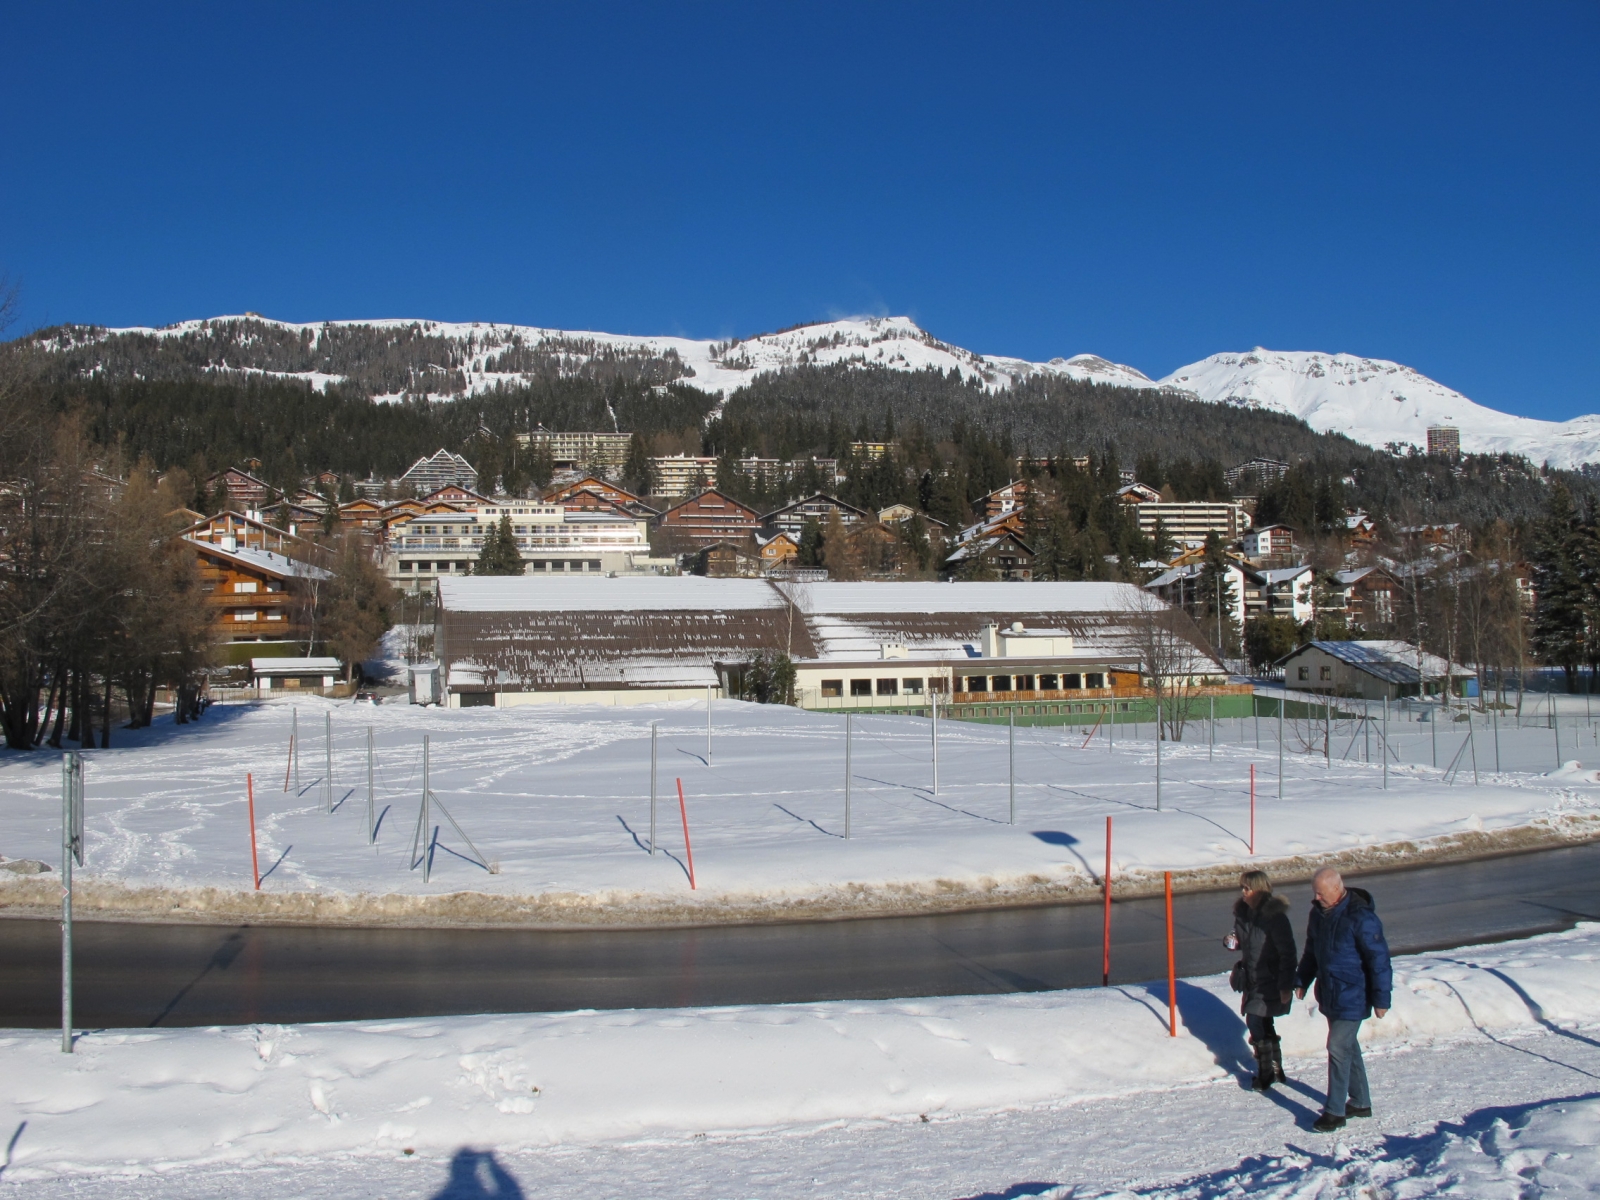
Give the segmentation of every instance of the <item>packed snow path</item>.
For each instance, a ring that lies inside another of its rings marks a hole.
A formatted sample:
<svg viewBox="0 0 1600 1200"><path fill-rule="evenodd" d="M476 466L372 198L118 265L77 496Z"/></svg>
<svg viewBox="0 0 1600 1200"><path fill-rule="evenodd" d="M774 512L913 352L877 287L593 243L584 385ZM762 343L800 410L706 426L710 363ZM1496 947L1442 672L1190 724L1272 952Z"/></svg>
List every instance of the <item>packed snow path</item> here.
<svg viewBox="0 0 1600 1200"><path fill-rule="evenodd" d="M1469 1197L1522 1196L1527 1178L1600 1186L1594 1135L1600 1111L1600 928L1397 960L1394 1010L1365 1028L1377 1116L1329 1138L1308 1131L1321 1102L1323 1023L1303 1005L1281 1023L1292 1081L1265 1098L1245 1090L1246 1048L1226 983L1216 977L1180 983L1181 1036L1167 1038L1162 986L1020 997L409 1021L395 1023L86 1034L69 1060L49 1035L13 1033L0 1040L0 1118L13 1133L1 1180L28 1197L473 1197L967 1197L1084 1196L1133 1187L1160 1196L1372 1195L1371 1182L1420 1181L1403 1195L1431 1195L1455 1179Z"/></svg>
<svg viewBox="0 0 1600 1200"><path fill-rule="evenodd" d="M200 725L118 733L115 748L87 754L88 860L79 910L87 917L101 904L150 915L213 913L248 902L250 917L552 923L886 912L1091 894L1103 862L1106 818L1114 816L1113 875L1128 884L1158 885L1161 870L1203 870L1251 859L1250 767L1256 774L1255 859L1269 861L1401 847L1441 837L1484 848L1514 829L1554 840L1600 834L1600 786L1592 769L1471 776L1408 763L1389 767L1387 790L1379 763L1288 752L1279 802L1276 748L1246 740L1207 744L1204 722L1158 750L1148 727L1118 726L1114 740L1063 727L1018 728L1013 760L1005 726L941 721L938 794L932 788L929 721L908 717L854 718L850 838L845 838L844 720L835 715L718 701L708 754L705 708L538 707L454 710L355 706L310 699L214 709ZM60 767L52 754L0 758L0 855L58 861ZM414 865L424 734L431 739L431 788L490 864L478 864L465 840L433 809L431 879ZM252 891L245 776L253 774L262 881L259 898ZM655 855L651 855L650 725L659 723ZM692 891L675 783L681 778L697 873ZM372 729L374 844L368 844L367 730ZM0 904L31 885L0 871ZM332 787L325 787L326 729L331 728ZM287 755L292 724L299 728L298 766ZM34 903L54 889L36 877Z"/></svg>

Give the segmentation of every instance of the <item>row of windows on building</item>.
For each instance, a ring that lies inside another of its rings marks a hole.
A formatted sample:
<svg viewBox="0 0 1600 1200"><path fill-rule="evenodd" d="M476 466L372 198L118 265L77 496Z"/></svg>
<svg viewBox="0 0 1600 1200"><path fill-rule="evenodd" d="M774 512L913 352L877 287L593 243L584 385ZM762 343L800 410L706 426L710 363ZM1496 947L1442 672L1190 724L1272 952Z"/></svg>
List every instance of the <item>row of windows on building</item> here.
<svg viewBox="0 0 1600 1200"><path fill-rule="evenodd" d="M600 559L532 559L525 562L525 570L550 573L557 572L599 572L603 566ZM452 573L463 574L470 573L473 566L472 561L417 561L403 560L397 565L401 573Z"/></svg>
<svg viewBox="0 0 1600 1200"><path fill-rule="evenodd" d="M1045 691L1069 691L1106 688L1105 673L1069 674L1043 673L1039 674L957 676L956 692L966 694ZM875 677L848 679L850 696L922 696L926 684L932 691L943 692L945 680L937 678L928 681L922 677ZM846 683L844 679L822 679L820 683L820 695L825 698L843 697Z"/></svg>

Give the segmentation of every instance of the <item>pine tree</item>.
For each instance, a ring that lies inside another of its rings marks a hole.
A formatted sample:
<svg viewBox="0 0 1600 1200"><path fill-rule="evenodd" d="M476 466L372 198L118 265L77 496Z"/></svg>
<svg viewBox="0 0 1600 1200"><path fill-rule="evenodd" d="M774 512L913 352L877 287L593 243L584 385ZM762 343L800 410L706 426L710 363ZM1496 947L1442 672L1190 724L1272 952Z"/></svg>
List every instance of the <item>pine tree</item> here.
<svg viewBox="0 0 1600 1200"><path fill-rule="evenodd" d="M502 513L499 523L491 527L485 537L473 574L483 576L512 576L525 574L525 565L518 547L509 512Z"/></svg>
<svg viewBox="0 0 1600 1200"><path fill-rule="evenodd" d="M1569 490L1560 483L1552 488L1546 514L1537 527L1530 557L1537 605L1534 618L1532 640L1536 652L1546 661L1560 666L1566 674L1569 691L1574 689L1577 666L1585 658L1586 624L1589 594L1583 575L1583 538L1576 508Z"/></svg>
<svg viewBox="0 0 1600 1200"><path fill-rule="evenodd" d="M1202 630L1208 638L1214 639L1216 647L1224 657L1236 657L1240 651L1240 632L1236 616L1237 590L1228 575L1231 563L1225 552L1225 544L1220 534L1214 531L1207 535L1199 593L1201 604L1200 622Z"/></svg>

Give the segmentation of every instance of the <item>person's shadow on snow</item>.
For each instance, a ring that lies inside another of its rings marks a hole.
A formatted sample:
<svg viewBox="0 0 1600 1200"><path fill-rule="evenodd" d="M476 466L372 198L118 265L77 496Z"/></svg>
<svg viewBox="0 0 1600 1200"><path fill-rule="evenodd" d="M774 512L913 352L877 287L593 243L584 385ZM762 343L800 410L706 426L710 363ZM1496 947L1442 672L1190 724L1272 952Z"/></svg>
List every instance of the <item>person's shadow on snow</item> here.
<svg viewBox="0 0 1600 1200"><path fill-rule="evenodd" d="M451 1162L449 1179L441 1190L434 1194L431 1200L525 1200L525 1193L512 1175L496 1161L493 1152L462 1148L456 1152Z"/></svg>
<svg viewBox="0 0 1600 1200"><path fill-rule="evenodd" d="M1207 1047L1216 1063L1235 1077L1242 1088L1249 1089L1255 1068L1254 1058L1249 1048L1245 1023L1234 1008L1207 989L1179 980L1177 988L1177 1003L1185 1029ZM1284 1087L1314 1099L1321 1095L1295 1079L1286 1084L1262 1094L1265 1098L1294 1117L1298 1126L1307 1127L1315 1118L1318 1112L1284 1094ZM1166 1002L1165 981L1151 986L1150 992Z"/></svg>

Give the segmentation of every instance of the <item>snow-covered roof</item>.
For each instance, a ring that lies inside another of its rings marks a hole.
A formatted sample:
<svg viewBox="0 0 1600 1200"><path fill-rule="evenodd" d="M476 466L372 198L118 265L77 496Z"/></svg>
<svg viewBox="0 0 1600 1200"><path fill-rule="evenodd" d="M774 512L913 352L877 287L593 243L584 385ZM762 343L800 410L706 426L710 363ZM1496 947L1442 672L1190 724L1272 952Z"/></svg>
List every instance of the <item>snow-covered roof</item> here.
<svg viewBox="0 0 1600 1200"><path fill-rule="evenodd" d="M527 612L604 611L609 612L766 609L786 606L783 597L766 581L742 579L716 579L693 576L601 577L565 577L554 575L441 578L438 582L440 607L454 612Z"/></svg>
<svg viewBox="0 0 1600 1200"><path fill-rule="evenodd" d="M229 550L215 543L185 535L184 540L197 549L235 562L241 565L287 578L326 579L331 578L331 573L314 565L270 551L248 547Z"/></svg>
<svg viewBox="0 0 1600 1200"><path fill-rule="evenodd" d="M1255 572L1263 582L1269 585L1290 581L1310 572L1311 568L1307 565L1263 570Z"/></svg>
<svg viewBox="0 0 1600 1200"><path fill-rule="evenodd" d="M1314 640L1279 660L1285 662L1313 647L1383 681L1400 684L1415 684L1419 682L1417 647L1402 640L1354 640L1332 641ZM1449 664L1439 656L1423 653L1421 657L1422 673L1427 679L1442 678L1448 673L1453 676L1472 676L1474 671L1460 665Z"/></svg>
<svg viewBox="0 0 1600 1200"><path fill-rule="evenodd" d="M251 659L252 672L257 675L332 674L342 671L341 661L333 657L256 657Z"/></svg>

